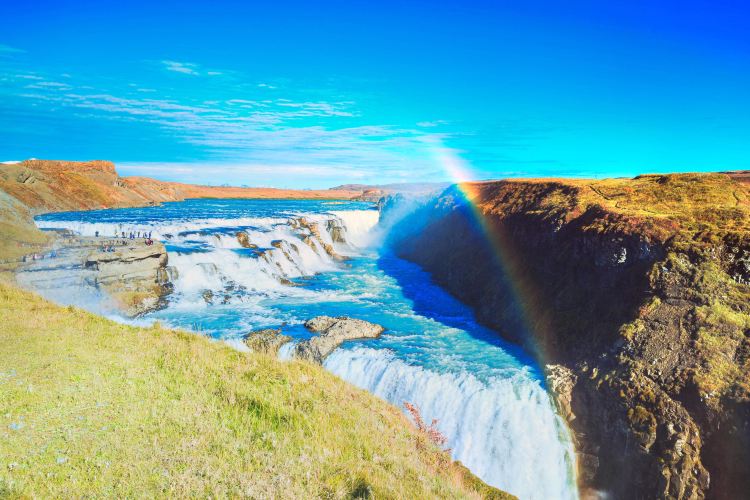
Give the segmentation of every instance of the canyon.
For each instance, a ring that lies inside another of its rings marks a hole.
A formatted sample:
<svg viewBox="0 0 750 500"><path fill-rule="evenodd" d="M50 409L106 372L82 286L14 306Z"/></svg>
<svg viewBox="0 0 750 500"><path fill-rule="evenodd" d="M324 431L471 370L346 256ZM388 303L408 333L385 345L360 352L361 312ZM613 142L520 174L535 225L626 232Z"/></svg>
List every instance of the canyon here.
<svg viewBox="0 0 750 500"><path fill-rule="evenodd" d="M750 286L750 192L745 173L656 175L598 181L550 179L457 184L422 206L395 226L390 239L399 256L423 266L436 283L473 308L481 322L523 346L546 367L547 383L574 434L582 497L606 495L616 498L743 498L750 489ZM399 198L384 201L384 210L398 210Z"/></svg>
<svg viewBox="0 0 750 500"><path fill-rule="evenodd" d="M158 242L151 248L129 240L107 252L101 250L102 239L36 229L32 216L54 211L146 206L192 198L314 198L367 199L380 194L380 220L388 222L387 248L428 272L435 283L472 309L480 322L532 354L545 371L546 385L573 434L580 494L585 498L608 495L612 498L742 498L750 488L747 468L750 463L750 186L748 173L646 175L632 179L582 180L560 179L507 180L457 184L434 196L389 195L350 185L335 190L303 191L192 186L143 178L121 178L109 162L54 162L34 160L0 167L0 230L4 231L0 254L22 285L59 279L77 265L77 278L109 294L118 309L133 317L160 307L172 291L166 248ZM303 244L294 249L281 239L260 245L244 230L230 234L234 244L267 260L273 251L294 264L296 253L306 248L339 262L344 259L333 246L344 241L344 227L335 219L318 221L292 217L287 224ZM276 330L264 330L246 340L257 350L274 356L287 339ZM23 256L45 251L57 242L60 253L53 264L43 259L23 262ZM320 364L326 354L307 356Z"/></svg>

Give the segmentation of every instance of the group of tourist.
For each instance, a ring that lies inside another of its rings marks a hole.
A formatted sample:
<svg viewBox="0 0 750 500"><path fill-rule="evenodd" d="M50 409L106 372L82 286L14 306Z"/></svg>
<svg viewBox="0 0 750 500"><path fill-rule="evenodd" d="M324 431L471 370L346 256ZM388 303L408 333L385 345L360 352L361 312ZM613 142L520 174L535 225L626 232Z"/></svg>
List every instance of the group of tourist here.
<svg viewBox="0 0 750 500"><path fill-rule="evenodd" d="M149 232L143 231L135 231L127 233L129 238L129 239L133 240L134 239L140 239L142 238L150 241L152 232L150 230ZM123 238L125 237L126 233L124 231L121 233Z"/></svg>
<svg viewBox="0 0 750 500"><path fill-rule="evenodd" d="M109 240L104 242L99 247L99 252L116 252L116 247L121 246L127 246L128 242L125 240Z"/></svg>
<svg viewBox="0 0 750 500"><path fill-rule="evenodd" d="M131 240L143 238L144 239L151 239L152 231L145 232L147 231L132 231L128 232L122 231L119 235L116 231L113 237L118 238L127 238ZM99 238L100 232L95 230L95 237Z"/></svg>
<svg viewBox="0 0 750 500"><path fill-rule="evenodd" d="M128 232L122 231L119 235L115 232L114 238L120 238L132 240L144 238L146 246L151 246L154 242L151 237L152 233L151 231L132 231ZM100 251L114 251L114 246L121 245L127 245L127 241L123 241L121 242L117 242L109 245L105 243L101 248L100 246ZM97 231L95 233L95 237L99 237L101 232ZM104 247L112 247L108 249Z"/></svg>

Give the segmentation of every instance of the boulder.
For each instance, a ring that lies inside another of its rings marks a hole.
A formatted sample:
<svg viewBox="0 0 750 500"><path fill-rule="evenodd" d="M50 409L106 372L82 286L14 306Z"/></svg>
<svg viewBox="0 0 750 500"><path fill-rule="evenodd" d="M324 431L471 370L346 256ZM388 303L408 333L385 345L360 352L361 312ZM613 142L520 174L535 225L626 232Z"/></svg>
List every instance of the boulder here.
<svg viewBox="0 0 750 500"><path fill-rule="evenodd" d="M257 249L258 246L250 242L248 233L241 231L236 233L236 237L240 245L244 248Z"/></svg>
<svg viewBox="0 0 750 500"><path fill-rule="evenodd" d="M280 347L291 340L291 337L281 334L281 329L262 329L250 333L243 341L252 351L266 354L272 356L277 356Z"/></svg>
<svg viewBox="0 0 750 500"><path fill-rule="evenodd" d="M347 340L377 338L385 330L382 326L362 320L345 317L318 316L307 321L305 327L320 335L298 343L295 348L293 354L294 358L301 359L320 364L334 350Z"/></svg>

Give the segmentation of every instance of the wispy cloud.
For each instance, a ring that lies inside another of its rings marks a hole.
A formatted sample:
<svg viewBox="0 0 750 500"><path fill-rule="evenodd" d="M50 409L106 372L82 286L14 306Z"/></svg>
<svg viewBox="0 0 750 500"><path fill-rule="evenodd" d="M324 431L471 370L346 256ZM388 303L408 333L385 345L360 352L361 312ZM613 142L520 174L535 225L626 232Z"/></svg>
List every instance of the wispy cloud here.
<svg viewBox="0 0 750 500"><path fill-rule="evenodd" d="M43 78L39 76L32 74L17 74L12 76L18 79L29 80L43 80Z"/></svg>
<svg viewBox="0 0 750 500"><path fill-rule="evenodd" d="M33 83L25 86L25 88L30 89L46 89L69 90L73 88L68 84L59 82L51 81L45 81L36 81ZM36 78L32 80L37 80Z"/></svg>
<svg viewBox="0 0 750 500"><path fill-rule="evenodd" d="M437 120L433 121L422 121L415 124L419 127L426 128L431 128L447 124L447 122L443 120Z"/></svg>
<svg viewBox="0 0 750 500"><path fill-rule="evenodd" d="M340 179L365 182L386 179L407 181L437 170L431 150L447 136L415 127L407 128L384 124L366 124L354 101L348 100L327 100L293 99L294 95L269 99L267 93L225 80L218 80L215 99L199 99L175 96L165 99L158 90L132 83L126 85L120 91L100 90L81 85L56 82L50 76L20 84L14 97L29 100L36 109L68 110L69 114L89 120L106 120L156 125L178 141L195 146L203 159L197 164L129 162L127 172L184 178L197 182L215 183L217 168L224 183L229 179L265 179L270 183L298 182L306 178L318 182ZM199 65L184 62L162 61L165 69L192 76L205 74Z"/></svg>
<svg viewBox="0 0 750 500"><path fill-rule="evenodd" d="M168 60L159 61L165 70L169 71L192 76L222 76L227 74L227 72L213 69L209 70L205 69L199 64L191 62Z"/></svg>
<svg viewBox="0 0 750 500"><path fill-rule="evenodd" d="M193 63L173 61L171 60L162 60L161 62L166 70L179 73L190 75L199 75L199 72L197 71L198 65Z"/></svg>

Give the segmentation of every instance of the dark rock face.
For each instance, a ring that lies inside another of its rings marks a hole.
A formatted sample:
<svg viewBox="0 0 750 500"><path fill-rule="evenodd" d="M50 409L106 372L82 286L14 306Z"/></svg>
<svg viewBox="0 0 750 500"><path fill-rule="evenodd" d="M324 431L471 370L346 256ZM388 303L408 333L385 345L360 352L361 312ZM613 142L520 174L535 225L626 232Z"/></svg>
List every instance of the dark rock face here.
<svg viewBox="0 0 750 500"><path fill-rule="evenodd" d="M436 282L475 310L479 321L528 348L547 367L548 383L562 416L566 418L576 441L582 494L597 490L619 498L740 498L750 490L750 424L748 419L750 400L743 384L728 384L722 370L747 370L749 325L744 326L727 311L750 312L745 285L750 244L731 236L713 246L678 243L666 221L634 218L590 204L582 210L576 201L578 187L555 183L487 183L481 190L482 215L452 188L395 226L391 243L399 255L424 267ZM535 200L553 196L557 204L542 210ZM523 199L517 195L518 189L527 190ZM727 366L717 366L717 360L727 360Z"/></svg>

